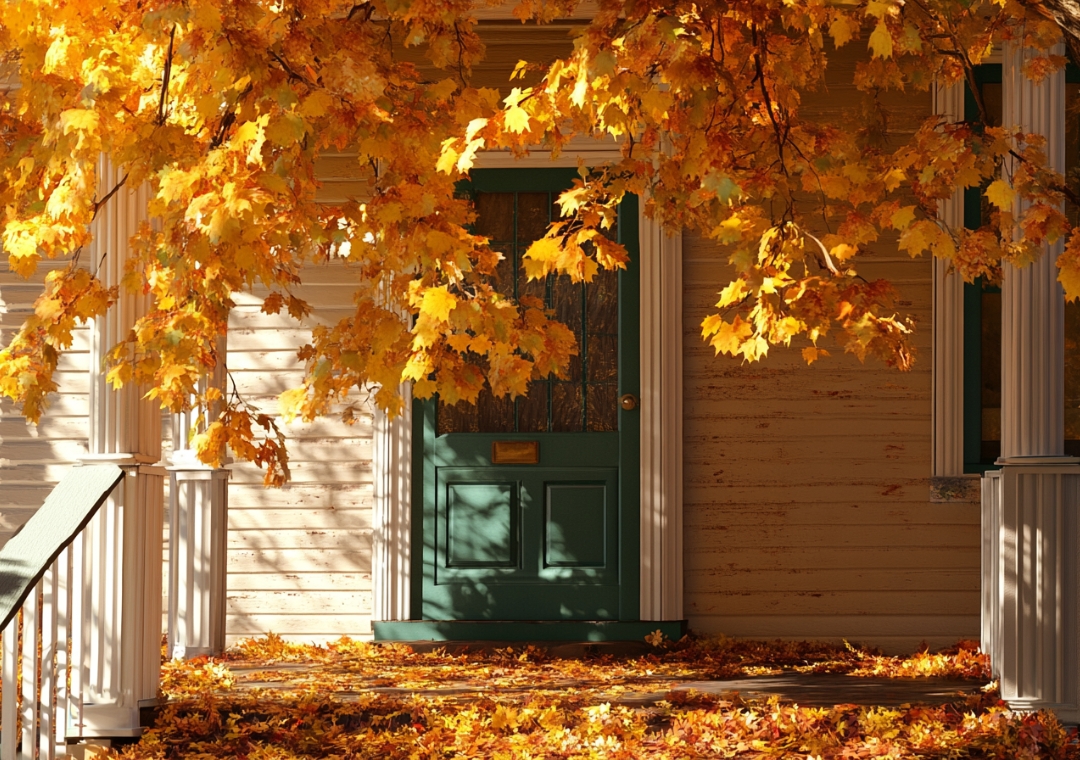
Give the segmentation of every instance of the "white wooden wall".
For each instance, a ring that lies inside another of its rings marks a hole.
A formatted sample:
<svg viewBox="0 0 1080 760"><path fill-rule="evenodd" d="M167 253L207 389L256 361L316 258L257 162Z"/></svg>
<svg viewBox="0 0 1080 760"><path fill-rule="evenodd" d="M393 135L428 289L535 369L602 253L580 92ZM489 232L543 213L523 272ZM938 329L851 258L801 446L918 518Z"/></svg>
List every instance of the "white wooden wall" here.
<svg viewBox="0 0 1080 760"><path fill-rule="evenodd" d="M246 463L233 464L229 500L227 632L229 644L242 637L273 632L303 641L333 640L344 634L357 638L369 636L372 601L371 573L372 461L373 419L368 411L352 426L330 419L311 423L281 424L288 435L292 481L282 489L264 489L261 471ZM277 394L300 383L302 366L296 358L296 348L309 340L311 323L331 324L352 312L352 294L356 286L343 264L310 267L303 273L305 285L295 292L315 307L315 313L302 324L285 314L261 314L261 296L242 296L230 322L227 365L241 395L267 412L277 415ZM319 196L321 200L334 201L366 193L354 156L343 155L322 160L318 170L324 184Z"/></svg>
<svg viewBox="0 0 1080 760"><path fill-rule="evenodd" d="M88 375L89 345L87 329L79 328L75 333L73 348L61 358L55 379L61 390L53 397L48 411L38 427L27 423L16 406L9 400L0 400L0 545L4 544L14 531L26 521L77 458L87 452L89 379ZM6 345L32 311L33 301L42 290L41 279L47 269L67 266L66 262L43 262L37 275L27 281L10 271L7 256L0 252L0 344Z"/></svg>

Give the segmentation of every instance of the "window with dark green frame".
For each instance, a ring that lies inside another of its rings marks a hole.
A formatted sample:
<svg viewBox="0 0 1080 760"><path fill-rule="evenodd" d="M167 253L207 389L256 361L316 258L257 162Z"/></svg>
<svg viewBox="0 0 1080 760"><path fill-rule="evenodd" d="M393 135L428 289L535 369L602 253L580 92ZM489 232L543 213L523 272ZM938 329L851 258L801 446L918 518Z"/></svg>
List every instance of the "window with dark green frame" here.
<svg viewBox="0 0 1080 760"><path fill-rule="evenodd" d="M490 238L492 248L503 256L491 281L500 292L516 299L529 296L542 302L576 335L579 353L571 358L566 377L530 381L527 394L514 399L494 396L487 387L480 394L475 405L461 403L454 405L438 402L436 416L437 434L468 432L494 433L601 432L618 430L618 273L614 270L601 270L588 282L573 283L569 278L552 276L529 282L522 268L522 257L530 244L544 235L550 223L561 216L555 201L563 188L571 187L577 169L531 170L530 177L540 190L520 191L510 179L479 192L471 182L460 182L458 192L474 200L478 217L472 231ZM607 232L614 238L618 231L614 228Z"/></svg>
<svg viewBox="0 0 1080 760"><path fill-rule="evenodd" d="M1000 456L1001 424L1001 293L999 287L981 280L964 286L964 472L976 473L995 468L995 461ZM1065 454L1080 456L1080 302L1065 305L1065 419ZM1071 187L1080 191L1080 69L1071 63L1066 71L1066 180ZM1001 65L984 65L976 68L976 77L991 124L1000 123L1002 111ZM964 224L970 229L977 228L988 212L986 201L979 188L969 188L964 195ZM969 89L965 98L965 119L973 123L980 119L974 97ZM1067 212L1073 225L1080 221L1080 210L1069 205Z"/></svg>

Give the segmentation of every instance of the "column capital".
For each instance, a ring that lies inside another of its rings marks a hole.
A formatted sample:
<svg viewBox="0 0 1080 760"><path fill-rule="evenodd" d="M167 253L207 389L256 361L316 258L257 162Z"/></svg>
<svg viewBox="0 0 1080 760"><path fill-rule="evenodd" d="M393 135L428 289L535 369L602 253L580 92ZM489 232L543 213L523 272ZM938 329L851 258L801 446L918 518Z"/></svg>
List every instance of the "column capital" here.
<svg viewBox="0 0 1080 760"><path fill-rule="evenodd" d="M1013 456L1009 457L999 457L994 464L1005 466L1065 466L1080 465L1080 457L1064 456Z"/></svg>
<svg viewBox="0 0 1080 760"><path fill-rule="evenodd" d="M125 452L106 452L104 453L88 453L80 456L76 459L81 464L114 464L121 467L128 466L136 466L157 464L158 459L147 455Z"/></svg>

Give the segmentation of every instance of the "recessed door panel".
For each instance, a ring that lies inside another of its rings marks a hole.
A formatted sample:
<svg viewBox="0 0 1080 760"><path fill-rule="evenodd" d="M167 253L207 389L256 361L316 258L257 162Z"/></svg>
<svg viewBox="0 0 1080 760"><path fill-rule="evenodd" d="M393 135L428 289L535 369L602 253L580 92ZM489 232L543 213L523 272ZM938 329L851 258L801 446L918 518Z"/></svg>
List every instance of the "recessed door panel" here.
<svg viewBox="0 0 1080 760"><path fill-rule="evenodd" d="M493 568L513 568L520 564L518 535L519 531L517 483L457 483L448 485L446 496L446 558L448 567Z"/></svg>
<svg viewBox="0 0 1080 760"><path fill-rule="evenodd" d="M607 560L607 486L602 483L548 483L546 489L546 498L544 562L545 567L604 568Z"/></svg>

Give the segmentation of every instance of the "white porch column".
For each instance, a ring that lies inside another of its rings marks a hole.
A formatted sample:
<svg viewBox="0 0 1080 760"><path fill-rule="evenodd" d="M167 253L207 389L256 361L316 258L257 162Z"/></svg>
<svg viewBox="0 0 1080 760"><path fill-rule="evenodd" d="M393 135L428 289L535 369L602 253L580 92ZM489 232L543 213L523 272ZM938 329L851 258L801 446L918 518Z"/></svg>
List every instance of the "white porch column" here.
<svg viewBox="0 0 1080 760"><path fill-rule="evenodd" d="M169 560L168 609L168 640L172 657L186 659L194 656L219 654L225 647L226 583L229 469L211 468L199 461L190 445L191 435L201 411L212 417L217 409L196 409L173 417L174 452L170 458ZM217 346L217 363L213 375L204 381L202 390L212 387L225 391L227 341L220 339Z"/></svg>
<svg viewBox="0 0 1080 760"><path fill-rule="evenodd" d="M957 478L963 476L963 279L951 267L950 262L935 258L933 276L933 454L932 475L936 478ZM954 123L964 119L964 84L957 83L949 86L936 86L934 92L935 113ZM963 228L963 189L957 189L952 198L939 203L938 216L951 230L958 231Z"/></svg>
<svg viewBox="0 0 1080 760"><path fill-rule="evenodd" d="M403 385L401 391L404 404L401 414L391 420L381 409L375 411L374 450L374 502L372 576L373 590L373 621L402 621L410 618L411 600L411 505L412 471L412 408L411 385Z"/></svg>
<svg viewBox="0 0 1080 760"><path fill-rule="evenodd" d="M1077 642L1077 509L1080 505L1080 466L1077 459L1063 456L1064 299L1055 264L1061 244L1048 247L1038 262L1020 270L1007 265L1004 271L1002 313L1002 470L983 479L984 643L1000 679L1002 696L1016 709L1054 709L1062 721L1080 721L1080 702ZM1003 58L1003 123L1045 136L1049 166L1064 172L1064 72L1058 72L1036 86L1024 77L1020 68L1033 51L1007 43Z"/></svg>
<svg viewBox="0 0 1080 760"><path fill-rule="evenodd" d="M69 735L115 737L139 735L139 702L156 699L160 672L163 524L163 469L154 465L161 455L160 412L157 403L143 399L141 389L129 385L115 392L106 381L103 362L106 352L127 335L136 318L147 309L147 297L130 294L121 287L119 299L106 316L96 321L92 330L89 455L83 461L115 463L125 471L125 480L91 521L76 547L76 562L83 572L82 593L77 595L74 621L81 621L84 635L73 637L72 662L78 665L83 703L70 728ZM122 187L102 209L94 223L94 242L89 252L92 267L107 286L119 285L130 253L128 241L146 215L148 189ZM109 191L123 176L103 157L99 164L99 196Z"/></svg>

